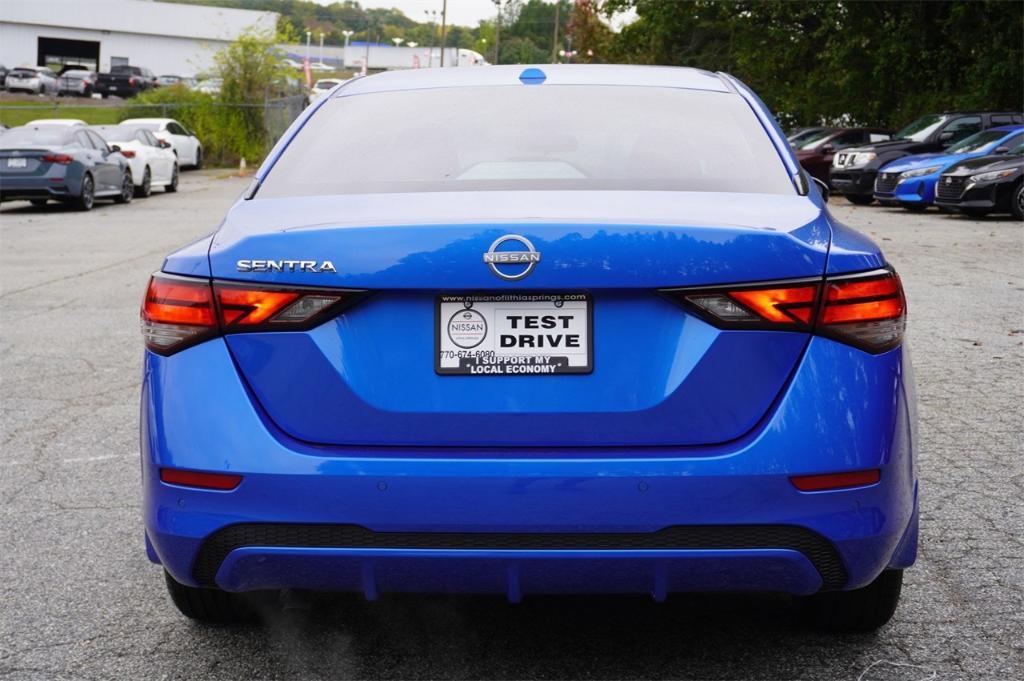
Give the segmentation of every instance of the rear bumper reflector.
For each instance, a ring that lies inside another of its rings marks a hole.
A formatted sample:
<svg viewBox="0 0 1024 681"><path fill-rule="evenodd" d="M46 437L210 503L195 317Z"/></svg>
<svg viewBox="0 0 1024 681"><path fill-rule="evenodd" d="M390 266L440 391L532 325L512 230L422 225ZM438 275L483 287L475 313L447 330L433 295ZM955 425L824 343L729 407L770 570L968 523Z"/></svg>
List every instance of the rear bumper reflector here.
<svg viewBox="0 0 1024 681"><path fill-rule="evenodd" d="M234 489L241 483L242 475L212 473L166 468L161 468L160 473L161 481L165 483L196 488L227 491Z"/></svg>
<svg viewBox="0 0 1024 681"><path fill-rule="evenodd" d="M880 482L880 469L870 469L868 470L839 473L832 473L816 475L794 476L789 479L798 490L807 492L833 490L870 485Z"/></svg>

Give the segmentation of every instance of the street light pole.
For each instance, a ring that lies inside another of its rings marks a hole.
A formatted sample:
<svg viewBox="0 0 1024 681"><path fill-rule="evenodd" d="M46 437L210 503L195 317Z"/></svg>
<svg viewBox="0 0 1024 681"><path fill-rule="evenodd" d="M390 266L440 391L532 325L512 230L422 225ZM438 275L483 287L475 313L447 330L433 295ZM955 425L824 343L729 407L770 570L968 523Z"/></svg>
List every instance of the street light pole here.
<svg viewBox="0 0 1024 681"><path fill-rule="evenodd" d="M436 28L436 17L437 13L436 10L424 10L425 15L428 17L428 24L430 28L430 43L428 58L428 68L432 68L433 64L433 46L436 36L435 32Z"/></svg>
<svg viewBox="0 0 1024 681"><path fill-rule="evenodd" d="M441 51L440 56L440 67L443 68L445 64L445 51L446 29L446 14L447 0L443 0L442 9L442 21L441 28L440 47Z"/></svg>
<svg viewBox="0 0 1024 681"><path fill-rule="evenodd" d="M495 65L500 64L500 35L502 12L502 0L492 0L497 7L497 15L495 41L495 58L494 63Z"/></svg>
<svg viewBox="0 0 1024 681"><path fill-rule="evenodd" d="M323 64L323 54L324 38L325 34L321 31L319 34L320 41L319 48L319 54L318 63Z"/></svg>
<svg viewBox="0 0 1024 681"><path fill-rule="evenodd" d="M351 30L346 30L342 32L345 40L344 45L344 49L342 61L342 65L347 68L347 51L349 44L350 37L355 33Z"/></svg>
<svg viewBox="0 0 1024 681"><path fill-rule="evenodd" d="M307 63L309 62L310 54L310 49L311 31L305 31L306 37L306 45L305 58Z"/></svg>

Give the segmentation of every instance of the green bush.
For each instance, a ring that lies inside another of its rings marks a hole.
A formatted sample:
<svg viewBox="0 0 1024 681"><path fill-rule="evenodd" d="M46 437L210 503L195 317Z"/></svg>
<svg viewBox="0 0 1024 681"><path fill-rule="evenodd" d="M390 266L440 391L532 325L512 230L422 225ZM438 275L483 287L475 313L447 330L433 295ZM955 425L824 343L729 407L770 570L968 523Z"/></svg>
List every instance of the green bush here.
<svg viewBox="0 0 1024 681"><path fill-rule="evenodd" d="M216 55L216 75L222 79L221 92L216 96L190 90L181 84L150 90L134 98L122 112L120 119L140 117L173 117L197 134L203 145L205 158L213 165L236 165L243 156L250 164L258 163L269 150L272 140L267 127L265 107L268 100L286 94L285 70L272 38L247 33Z"/></svg>
<svg viewBox="0 0 1024 681"><path fill-rule="evenodd" d="M130 100L120 113L120 120L144 117L163 117L174 118L193 131L202 142L205 157L212 165L229 165L237 163L239 152L232 142L228 129L228 122L216 100L212 95L188 89L183 85L178 84L147 91Z"/></svg>

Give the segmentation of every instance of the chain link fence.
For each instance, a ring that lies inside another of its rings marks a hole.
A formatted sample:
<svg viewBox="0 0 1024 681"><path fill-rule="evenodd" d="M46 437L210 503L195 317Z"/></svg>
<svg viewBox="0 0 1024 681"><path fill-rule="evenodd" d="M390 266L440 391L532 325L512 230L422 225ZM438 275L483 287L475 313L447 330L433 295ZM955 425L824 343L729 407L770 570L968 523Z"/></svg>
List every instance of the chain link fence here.
<svg viewBox="0 0 1024 681"><path fill-rule="evenodd" d="M261 146L263 154L280 139L289 126L305 108L307 101L304 93L277 98L269 98L261 104L236 104L211 101L187 102L144 103L131 100L103 100L85 103L63 101L55 98L37 103L5 102L0 107L0 123L8 127L15 127L40 119L79 119L90 125L112 125L129 118L174 118L195 132L202 142L210 160L224 164L237 163L237 157L245 155L250 163L258 161L253 150ZM259 144L243 146L247 150L240 152L239 137L250 143L259 137ZM238 130L239 124L244 124L245 130Z"/></svg>

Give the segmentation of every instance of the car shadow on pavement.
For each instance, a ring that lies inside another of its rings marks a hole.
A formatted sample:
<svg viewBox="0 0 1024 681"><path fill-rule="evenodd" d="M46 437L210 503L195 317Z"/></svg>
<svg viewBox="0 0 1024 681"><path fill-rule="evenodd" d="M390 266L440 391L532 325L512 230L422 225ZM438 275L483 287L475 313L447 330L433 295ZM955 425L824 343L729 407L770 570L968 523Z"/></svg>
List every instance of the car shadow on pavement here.
<svg viewBox="0 0 1024 681"><path fill-rule="evenodd" d="M217 628L216 637L225 636L232 654L264 654L271 660L268 676L372 678L541 678L753 678L757 669L771 678L826 678L837 667L854 667L874 642L876 635L823 635L801 627L790 598L779 595L714 595L672 595L663 605L638 596L533 597L516 606L496 597L466 596L386 596L374 604L353 596L318 597L307 609L287 609L264 614L262 626L239 629ZM192 641L199 648L210 648L211 627L195 625Z"/></svg>

